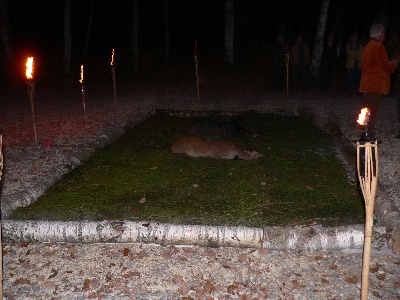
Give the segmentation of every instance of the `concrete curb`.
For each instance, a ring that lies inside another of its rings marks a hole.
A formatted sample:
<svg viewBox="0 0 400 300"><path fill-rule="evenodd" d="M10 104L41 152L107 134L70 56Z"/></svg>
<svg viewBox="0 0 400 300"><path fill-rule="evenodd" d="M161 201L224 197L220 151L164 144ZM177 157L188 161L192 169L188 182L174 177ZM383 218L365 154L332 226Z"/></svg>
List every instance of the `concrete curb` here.
<svg viewBox="0 0 400 300"><path fill-rule="evenodd" d="M269 227L261 228L239 227L192 225L181 225L147 222L117 221L101 221L97 222L83 221L71 221L67 222L57 221L26 221L4 220L2 226L4 240L8 242L42 242L65 243L151 243L163 245L196 245L212 247L234 247L280 249L309 250L329 250L362 249L364 240L364 226L358 225L329 228L320 226L307 226L285 228L281 227ZM385 239L386 229L382 227L375 227L373 237L373 249L379 249L386 248L387 244Z"/></svg>

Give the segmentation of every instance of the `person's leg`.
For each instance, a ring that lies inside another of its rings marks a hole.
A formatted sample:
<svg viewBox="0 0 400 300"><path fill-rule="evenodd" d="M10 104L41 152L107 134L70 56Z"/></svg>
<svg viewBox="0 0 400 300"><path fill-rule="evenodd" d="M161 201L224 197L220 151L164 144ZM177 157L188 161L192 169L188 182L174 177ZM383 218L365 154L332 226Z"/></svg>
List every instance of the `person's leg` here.
<svg viewBox="0 0 400 300"><path fill-rule="evenodd" d="M297 65L293 65L292 67L291 82L291 89L293 93L296 92L298 76L298 69Z"/></svg>
<svg viewBox="0 0 400 300"><path fill-rule="evenodd" d="M354 88L357 93L359 91L361 76L361 70L357 67L355 67L354 70L354 79L355 77Z"/></svg>
<svg viewBox="0 0 400 300"><path fill-rule="evenodd" d="M382 104L383 96L382 94L372 93L364 93L364 98L365 106L369 108L370 112L370 115L368 125L368 129L370 130L374 130L375 126L376 123L379 116L379 112Z"/></svg>
<svg viewBox="0 0 400 300"><path fill-rule="evenodd" d="M347 92L350 93L353 91L354 72L354 69L350 68L348 69L346 69L347 81Z"/></svg>
<svg viewBox="0 0 400 300"><path fill-rule="evenodd" d="M307 74L308 76L307 70L307 66L303 64L301 64L300 75L302 83L302 87L304 92L307 92L307 79L308 81Z"/></svg>

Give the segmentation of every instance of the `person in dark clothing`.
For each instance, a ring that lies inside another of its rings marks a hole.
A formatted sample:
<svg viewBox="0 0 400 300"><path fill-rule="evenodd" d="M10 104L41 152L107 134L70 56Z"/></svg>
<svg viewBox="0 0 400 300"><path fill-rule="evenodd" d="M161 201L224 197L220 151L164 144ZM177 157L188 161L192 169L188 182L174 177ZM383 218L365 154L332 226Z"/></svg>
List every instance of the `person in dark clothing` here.
<svg viewBox="0 0 400 300"><path fill-rule="evenodd" d="M290 53L290 62L292 73L291 79L292 85L292 92L296 92L298 82L302 82L303 91L306 92L307 90L307 81L308 69L310 62L310 54L308 46L304 42L301 34L296 35L296 43L292 47Z"/></svg>
<svg viewBox="0 0 400 300"><path fill-rule="evenodd" d="M323 48L323 52L321 60L320 75L320 80L321 80L320 84L321 92L324 93L330 90L331 88L333 75L337 61L337 49L334 43L334 36L331 34L328 36Z"/></svg>
<svg viewBox="0 0 400 300"><path fill-rule="evenodd" d="M286 48L283 42L284 38L282 34L278 34L277 37L276 42L272 48L271 56L273 65L273 89L274 93L279 93L283 92L285 84L286 78L286 65L285 60Z"/></svg>

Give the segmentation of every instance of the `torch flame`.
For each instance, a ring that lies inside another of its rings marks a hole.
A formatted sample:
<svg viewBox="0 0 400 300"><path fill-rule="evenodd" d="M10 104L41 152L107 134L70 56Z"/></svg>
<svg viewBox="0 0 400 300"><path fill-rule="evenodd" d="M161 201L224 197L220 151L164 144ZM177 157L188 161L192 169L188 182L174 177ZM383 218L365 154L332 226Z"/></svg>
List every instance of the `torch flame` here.
<svg viewBox="0 0 400 300"><path fill-rule="evenodd" d="M79 81L82 85L83 83L83 65L81 65L81 70L80 75L81 77Z"/></svg>
<svg viewBox="0 0 400 300"><path fill-rule="evenodd" d="M33 79L33 57L28 57L26 65L26 78L29 79Z"/></svg>
<svg viewBox="0 0 400 300"><path fill-rule="evenodd" d="M361 108L361 112L358 117L357 123L361 125L367 125L369 120L370 112L370 110L366 107L362 109Z"/></svg>
<svg viewBox="0 0 400 300"><path fill-rule="evenodd" d="M114 64L114 49L112 49L112 55L111 66L115 65Z"/></svg>

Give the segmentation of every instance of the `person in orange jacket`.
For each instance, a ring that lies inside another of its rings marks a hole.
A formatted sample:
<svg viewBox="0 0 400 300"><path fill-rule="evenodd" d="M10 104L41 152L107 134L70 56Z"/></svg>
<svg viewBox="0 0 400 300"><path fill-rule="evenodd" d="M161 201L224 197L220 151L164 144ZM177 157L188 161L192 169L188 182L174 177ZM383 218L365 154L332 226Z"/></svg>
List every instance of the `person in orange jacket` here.
<svg viewBox="0 0 400 300"><path fill-rule="evenodd" d="M370 116L368 126L369 130L374 130L376 122L378 118L383 99L383 95L388 95L390 88L390 74L397 68L398 60L389 61L385 47L382 42L385 40L385 28L380 24L373 24L370 29L370 40L364 48L362 54L361 62L360 66L361 70L361 79L359 91L363 93L365 106L369 108L370 112Z"/></svg>

